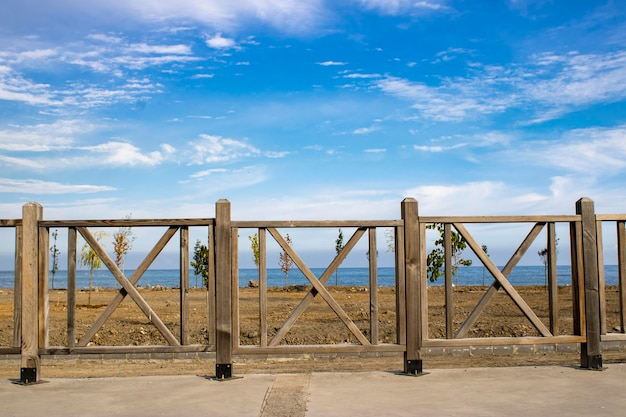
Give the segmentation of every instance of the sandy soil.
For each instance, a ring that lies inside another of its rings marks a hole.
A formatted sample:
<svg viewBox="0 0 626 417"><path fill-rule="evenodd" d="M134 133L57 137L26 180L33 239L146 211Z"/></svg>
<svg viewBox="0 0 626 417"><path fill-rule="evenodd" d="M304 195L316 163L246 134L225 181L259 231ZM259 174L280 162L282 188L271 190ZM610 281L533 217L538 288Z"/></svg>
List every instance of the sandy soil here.
<svg viewBox="0 0 626 417"><path fill-rule="evenodd" d="M214 373L214 363L210 360L123 361L123 366L117 361L57 360L44 363L46 376L105 376L118 375L196 373L200 370ZM128 296L91 341L90 345L116 346L135 345L166 345L165 340ZM402 367L402 356L376 358L359 358L351 357L303 360L279 358L257 360L247 359L237 364L237 373L251 372L302 371L398 369ZM355 338L322 299L318 296L280 344L326 344L356 342ZM504 292L500 291L470 332L469 337L530 336L539 334ZM579 359L577 353L556 355L521 355L507 356L479 355L472 357L432 357L424 361L430 367L450 367L561 364L577 364ZM347 287L329 287L329 291L363 333L369 338L369 295L367 288ZM268 330L270 339L306 293L308 287L271 288L268 292ZM260 344L258 302L258 288L241 288L239 297L240 325L240 344L245 345ZM145 288L139 291L163 321L175 335L179 334L179 291L175 289ZM77 333L79 338L90 327L112 299L115 289L92 291L90 304L86 290L77 293ZM66 290L52 290L50 294L49 320L50 324L49 346L65 346L67 321ZM393 343L396 339L395 294L393 288L380 288L378 305L379 313L379 343ZM206 343L207 315L206 292L200 289L190 290L190 344ZM464 321L485 291L483 287L456 287L454 294L454 324L456 329ZM432 338L445 336L444 295L441 287L429 287L429 333ZM13 289L0 289L0 346L11 346L13 342ZM548 294L544 287L518 287L518 291L539 317L548 325ZM572 334L573 330L571 288L563 287L559 290L561 334ZM607 326L610 331L618 325L619 316L617 288L609 287L607 291ZM13 361L0 361L0 374L14 374L16 368ZM607 354L605 359L621 361L626 354Z"/></svg>

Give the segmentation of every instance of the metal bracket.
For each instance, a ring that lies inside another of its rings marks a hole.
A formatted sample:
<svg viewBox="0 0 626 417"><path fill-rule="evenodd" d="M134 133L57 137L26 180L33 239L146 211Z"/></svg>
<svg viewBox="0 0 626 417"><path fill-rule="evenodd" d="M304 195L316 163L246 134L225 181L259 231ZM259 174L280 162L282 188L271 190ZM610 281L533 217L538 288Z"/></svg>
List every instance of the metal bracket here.
<svg viewBox="0 0 626 417"><path fill-rule="evenodd" d="M423 371L423 364L421 359L416 359L418 360L406 360L405 367L405 373L409 375L419 376L424 374Z"/></svg>
<svg viewBox="0 0 626 417"><path fill-rule="evenodd" d="M583 357L583 364L582 368L592 370L604 370L603 363L602 355L601 354L599 355L587 355Z"/></svg>
<svg viewBox="0 0 626 417"><path fill-rule="evenodd" d="M232 364L216 364L216 379L223 380L232 378Z"/></svg>
<svg viewBox="0 0 626 417"><path fill-rule="evenodd" d="M20 377L20 384L24 385L28 385L37 383L37 368L21 368Z"/></svg>

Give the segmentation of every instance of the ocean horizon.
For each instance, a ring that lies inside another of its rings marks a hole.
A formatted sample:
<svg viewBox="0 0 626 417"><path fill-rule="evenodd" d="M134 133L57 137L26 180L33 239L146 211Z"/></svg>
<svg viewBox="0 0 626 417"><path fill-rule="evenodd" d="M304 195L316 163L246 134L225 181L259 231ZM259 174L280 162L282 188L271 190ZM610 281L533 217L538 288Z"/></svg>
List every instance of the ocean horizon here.
<svg viewBox="0 0 626 417"><path fill-rule="evenodd" d="M171 288L180 287L180 274L178 269L148 269L136 284L144 287L148 285L153 287L157 285ZM509 282L515 286L546 285L546 271L544 266L517 266L509 276ZM339 268L337 274L332 274L326 285L351 286L369 286L369 268ZM456 275L453 279L454 284L460 286L476 286L489 285L493 282L493 278L487 270L481 266L459 267ZM311 284L298 269L291 270L286 278L279 268L267 269L267 287L281 287L287 285L306 285ZM94 270L93 281L93 286L101 288L119 288L119 284L107 269ZM378 270L378 285L387 287L395 285L395 269L391 267L382 267ZM254 268L244 268L239 270L239 287L246 287L251 280L258 281L258 270ZM49 275L50 288L59 289L67 289L67 271L56 271L53 287L53 274ZM557 266L557 277L558 285L571 285L571 266ZM605 279L606 285L618 285L618 265L605 265ZM14 284L14 271L0 271L0 288L12 288ZM77 289L89 288L89 270L77 270ZM189 279L189 284L191 288L202 287L202 277L196 277L190 270ZM312 272L319 278L326 268L311 268ZM436 282L428 284L434 286L442 286L445 280L441 276ZM125 270L126 277L131 276L134 270Z"/></svg>

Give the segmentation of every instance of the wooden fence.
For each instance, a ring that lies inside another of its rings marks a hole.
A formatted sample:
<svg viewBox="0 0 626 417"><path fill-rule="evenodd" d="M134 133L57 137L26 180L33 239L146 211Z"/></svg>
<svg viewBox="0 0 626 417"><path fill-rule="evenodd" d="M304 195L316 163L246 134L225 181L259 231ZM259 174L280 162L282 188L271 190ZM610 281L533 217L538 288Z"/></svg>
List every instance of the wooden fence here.
<svg viewBox="0 0 626 417"><path fill-rule="evenodd" d="M626 341L624 307L626 303L626 215L595 215L593 201L586 198L577 201L575 215L545 216L516 216L430 217L418 216L418 202L408 197L401 204L400 220L252 221L232 221L230 202L221 199L216 203L215 218L144 220L87 220L55 221L43 219L43 207L36 203L24 204L22 220L0 220L0 227L15 228L14 344L0 348L0 353L21 355L21 382L30 383L40 380L40 355L100 354L104 356L125 353L174 353L215 352L217 378L231 378L234 355L331 353L349 352L383 354L387 352L403 353L405 374L422 373L423 360L429 349L492 346L580 344L581 367L592 369L602 368L601 341ZM336 301L328 281L361 238L367 237L368 253L377 253L377 229L393 229L395 262L395 340L381 342L379 335L380 313L377 256L368 256L369 270L367 328L359 327L344 307ZM78 234L90 245L121 287L99 316L86 331L76 332L76 244ZM164 322L136 287L139 280L175 234L179 234L180 276L177 332ZM289 257L310 283L296 308L292 309L283 323L269 330L266 248L271 237ZM240 343L239 229L254 229L259 238L258 345ZM52 228L66 228L68 237L67 340L65 346L50 346L48 338L50 232ZM453 230L461 236L493 279L474 308L460 323L455 321L452 275L452 242ZM189 343L189 227L205 227L209 245L209 269L205 343ZM166 231L131 276L127 277L107 254L90 229L109 227L163 227ZM135 303L167 343L159 346L100 346L89 343L127 297ZM321 275L316 276L278 230L290 228L352 228L354 233ZM544 228L546 232L546 260L549 306L547 314L535 312L510 282L508 277ZM427 285L427 225L443 224L445 267L445 336L432 338L429 333L429 289ZM348 330L351 341L331 344L288 344L283 342L285 336L316 299L321 299ZM505 294L532 326L536 335L518 337L468 337L472 329L494 301L496 294ZM467 228L468 224L528 224L530 230L501 270L497 267ZM617 224L620 323L616 333L607 332L602 237L603 223ZM557 280L555 225L568 224L571 267L572 328L567 332L559 325L561 300Z"/></svg>

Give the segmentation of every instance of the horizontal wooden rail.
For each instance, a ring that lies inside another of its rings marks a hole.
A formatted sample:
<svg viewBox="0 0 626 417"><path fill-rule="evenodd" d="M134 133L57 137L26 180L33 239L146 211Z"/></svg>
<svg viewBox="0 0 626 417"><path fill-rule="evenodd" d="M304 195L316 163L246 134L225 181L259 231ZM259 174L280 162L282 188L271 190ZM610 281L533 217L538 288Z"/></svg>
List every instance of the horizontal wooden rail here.
<svg viewBox="0 0 626 417"><path fill-rule="evenodd" d="M581 221L581 216L577 215L531 215L529 216L420 216L419 219L420 223L425 223L429 224L434 223L531 223L564 222L576 222Z"/></svg>
<svg viewBox="0 0 626 417"><path fill-rule="evenodd" d="M215 225L215 219L211 218L199 218L195 219L191 218L189 219L129 219L107 220L43 220L38 224L42 227L54 228L75 227L151 227L204 226Z"/></svg>
<svg viewBox="0 0 626 417"><path fill-rule="evenodd" d="M626 214L596 214L596 220L599 221L626 221Z"/></svg>
<svg viewBox="0 0 626 417"><path fill-rule="evenodd" d="M20 219L0 219L0 227L14 227L21 226L22 224L22 220Z"/></svg>
<svg viewBox="0 0 626 417"><path fill-rule="evenodd" d="M568 335L570 336L561 336L539 337L534 336L516 337L495 337L475 338L453 339L429 339L424 341L424 347L451 347L474 346L492 346L515 345L551 344L574 343L584 343L586 340L585 336Z"/></svg>
<svg viewBox="0 0 626 417"><path fill-rule="evenodd" d="M402 226L402 222L398 220L305 220L283 221L266 221L253 220L249 221L231 221L232 227L241 228L326 228L353 227L357 228L362 227L366 228L383 227L393 227Z"/></svg>
<svg viewBox="0 0 626 417"><path fill-rule="evenodd" d="M357 353L378 352L382 353L387 352L403 352L407 349L405 345L395 344L362 345L358 344L346 344L314 345L282 345L271 347L249 346L239 346L234 348L233 353L239 355L250 354L248 355L271 354L296 354L319 353Z"/></svg>
<svg viewBox="0 0 626 417"><path fill-rule="evenodd" d="M92 354L133 354L142 353L146 354L155 353L182 353L205 352L215 352L215 345L206 345L194 344L192 345L171 346L161 345L131 346L95 346L70 348L62 346L56 346L39 349L39 354L46 355Z"/></svg>

